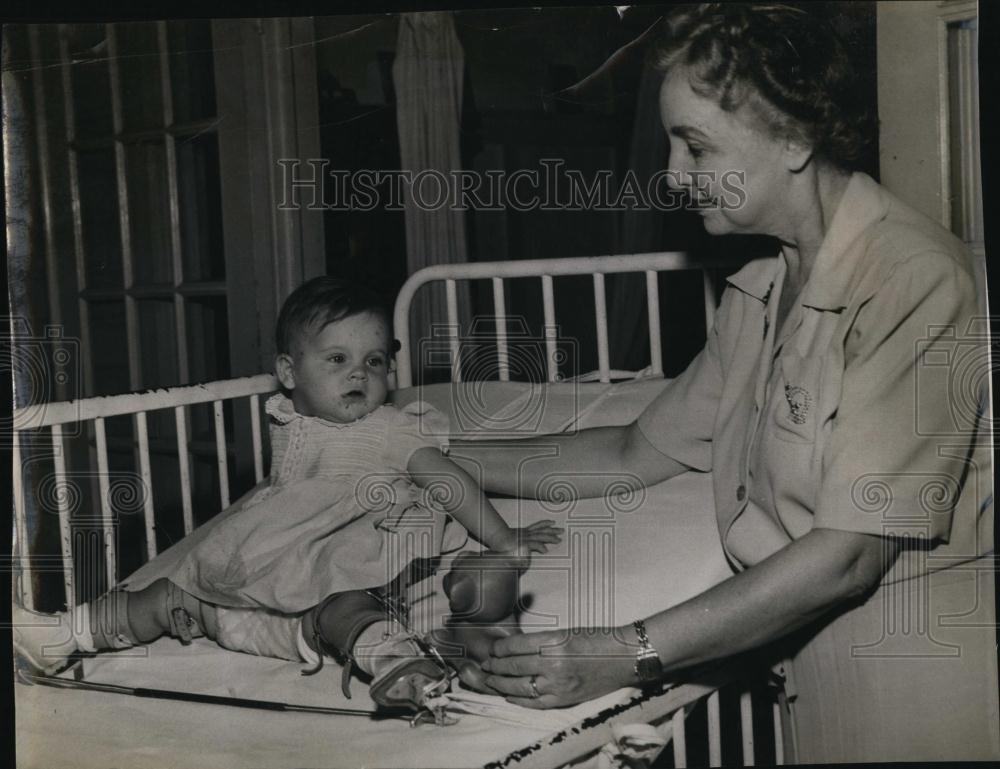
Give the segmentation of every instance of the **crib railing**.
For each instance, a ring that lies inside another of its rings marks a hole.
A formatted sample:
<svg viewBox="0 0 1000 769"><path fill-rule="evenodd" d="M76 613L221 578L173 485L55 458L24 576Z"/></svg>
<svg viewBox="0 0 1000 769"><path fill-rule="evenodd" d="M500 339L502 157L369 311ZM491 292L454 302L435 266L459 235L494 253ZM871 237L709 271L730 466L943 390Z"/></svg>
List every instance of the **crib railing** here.
<svg viewBox="0 0 1000 769"><path fill-rule="evenodd" d="M117 560L105 421L111 417L132 415L135 427L137 463L142 486L141 495L146 536L146 554L149 559L157 554L155 531L154 501L147 418L150 412L172 409L174 413L184 532L188 535L194 528L191 488L187 410L192 405L212 403L219 492L222 510L230 504L229 473L223 407L225 401L248 398L250 430L255 481L263 479L263 447L260 419L260 395L277 389L275 376L269 374L154 391L31 405L15 410L12 440L16 543L20 562L18 588L26 606L35 606L30 570L37 562L29 551L26 493L21 460L22 435L30 429L35 441L45 439L37 434L48 427L54 473L52 496L58 511L63 578L67 607L75 604L73 541L70 502L74 496L66 491L67 473L64 425L84 424L93 438L107 585L117 583Z"/></svg>
<svg viewBox="0 0 1000 769"><path fill-rule="evenodd" d="M447 321L446 327L452 381L461 381L462 371L457 292L457 280L491 280L496 327L497 363L501 382L509 380L507 320L504 279L539 277L542 289L547 378L551 382L558 378L557 332L553 285L553 277L591 275L593 280L596 332L600 382L608 382L613 375L626 375L636 372L612 372L609 361L608 326L604 277L609 274L645 273L650 353L650 373L655 376L663 375L657 273L663 271L698 270L702 272L706 329L712 328L716 304L711 269L734 265L731 261L698 259L684 252L658 252L607 256L468 263L430 266L414 273L401 288L394 310L394 329L402 345L397 360L397 381L400 387L412 387L413 379L409 327L411 302L421 287L434 282L445 282Z"/></svg>
<svg viewBox="0 0 1000 769"><path fill-rule="evenodd" d="M488 769L515 766L519 769L542 769L575 765L582 762L589 766L588 757L612 740L612 727L642 722L653 725L661 736L670 742L674 768L687 767L690 754L700 747L699 755L712 767L723 766L723 722L719 696L723 690L739 690L739 757L734 756L736 745L728 746L727 763L753 767L761 759L776 765L785 765L785 741L780 714L782 697L776 697L772 705L773 733L773 751L759 757L755 746L752 698L738 661L728 661L702 673L695 680L654 693L646 693L611 711L594 715L556 732L497 761L486 765ZM705 703L707 724L707 745L699 746L689 741L688 722L694 708ZM727 723L729 738L735 738L736 725Z"/></svg>

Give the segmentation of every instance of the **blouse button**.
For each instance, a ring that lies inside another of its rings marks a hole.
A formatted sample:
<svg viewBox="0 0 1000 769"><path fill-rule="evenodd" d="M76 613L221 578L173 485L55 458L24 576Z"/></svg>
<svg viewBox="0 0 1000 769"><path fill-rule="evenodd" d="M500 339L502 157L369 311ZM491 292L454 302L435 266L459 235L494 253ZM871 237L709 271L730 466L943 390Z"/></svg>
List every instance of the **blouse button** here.
<svg viewBox="0 0 1000 769"><path fill-rule="evenodd" d="M741 502L745 499L746 495L746 485L740 484L737 489L736 493L736 497L739 502Z"/></svg>

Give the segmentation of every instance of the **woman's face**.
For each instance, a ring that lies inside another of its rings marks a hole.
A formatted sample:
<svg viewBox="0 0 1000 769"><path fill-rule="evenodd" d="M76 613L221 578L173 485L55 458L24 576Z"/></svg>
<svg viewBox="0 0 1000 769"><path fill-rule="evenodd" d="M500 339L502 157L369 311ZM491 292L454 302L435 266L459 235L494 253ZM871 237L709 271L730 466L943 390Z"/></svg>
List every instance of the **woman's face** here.
<svg viewBox="0 0 1000 769"><path fill-rule="evenodd" d="M687 68L678 65L668 72L660 91L661 118L670 140L668 179L671 186L688 192L702 215L706 229L710 234L747 233L767 234L781 237L786 228L788 194L792 178L791 169L801 154L788 146L788 141L775 139L758 128L745 105L732 112L723 110L713 99L700 96L691 89Z"/></svg>

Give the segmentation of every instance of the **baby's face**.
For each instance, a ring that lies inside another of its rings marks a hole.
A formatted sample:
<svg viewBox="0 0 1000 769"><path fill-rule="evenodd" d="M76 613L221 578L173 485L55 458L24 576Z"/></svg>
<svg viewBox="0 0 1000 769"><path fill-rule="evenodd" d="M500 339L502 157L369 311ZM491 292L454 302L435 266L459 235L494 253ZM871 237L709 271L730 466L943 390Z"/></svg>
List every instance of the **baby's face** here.
<svg viewBox="0 0 1000 769"><path fill-rule="evenodd" d="M362 313L329 323L319 329L301 335L291 356L286 356L284 365L279 360L278 373L283 385L290 390L293 403L298 413L341 423L353 422L381 406L385 401L388 390L390 332L383 318L371 313Z"/></svg>

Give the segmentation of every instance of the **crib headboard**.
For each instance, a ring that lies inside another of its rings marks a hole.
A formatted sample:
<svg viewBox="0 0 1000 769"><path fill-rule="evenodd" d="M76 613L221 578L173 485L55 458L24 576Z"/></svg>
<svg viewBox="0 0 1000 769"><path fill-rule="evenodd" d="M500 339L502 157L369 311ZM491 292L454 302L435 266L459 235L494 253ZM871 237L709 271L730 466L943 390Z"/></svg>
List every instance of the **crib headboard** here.
<svg viewBox="0 0 1000 769"><path fill-rule="evenodd" d="M507 321L504 279L538 277L542 287L547 378L550 382L558 379L557 330L553 285L555 276L592 275L596 321L599 370L598 381L607 382L612 378L625 378L637 372L619 372L610 370L605 281L606 274L645 273L650 352L650 375L663 376L659 294L656 273L669 271L698 270L702 272L706 330L712 327L716 305L711 269L731 265L730 261L697 259L684 251L635 254L440 265L425 268L412 275L401 288L394 310L394 329L402 345L397 358L397 381L400 388L413 386L412 349L409 326L411 302L421 287L436 282L445 282L447 322L445 327L450 355L451 381L462 381L462 361L458 314L457 281L490 280L492 284L496 332L497 365L501 382L509 379Z"/></svg>

